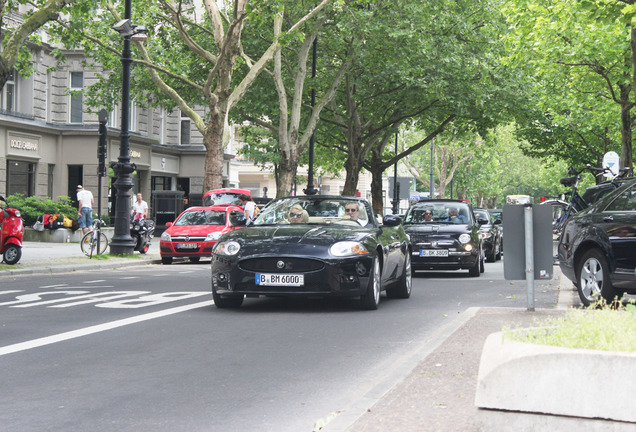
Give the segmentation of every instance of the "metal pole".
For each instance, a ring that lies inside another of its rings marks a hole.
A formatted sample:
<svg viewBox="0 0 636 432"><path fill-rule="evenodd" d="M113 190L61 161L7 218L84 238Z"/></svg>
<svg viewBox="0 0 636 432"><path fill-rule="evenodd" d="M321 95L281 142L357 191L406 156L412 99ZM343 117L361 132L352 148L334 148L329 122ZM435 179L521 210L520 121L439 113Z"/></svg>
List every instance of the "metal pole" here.
<svg viewBox="0 0 636 432"><path fill-rule="evenodd" d="M393 206L392 211L395 216L399 213L399 190L398 186L397 165L397 159L394 165L394 174L393 203L392 201ZM397 157L398 151L398 133L396 133L395 138L395 154Z"/></svg>
<svg viewBox="0 0 636 432"><path fill-rule="evenodd" d="M430 173L429 171L430 178L429 199L434 199L434 186L433 167L434 145L434 143L432 139L430 149L431 149L430 162Z"/></svg>
<svg viewBox="0 0 636 432"><path fill-rule="evenodd" d="M527 311L535 311L534 294L534 255L533 232L533 209L531 204L526 204L524 208L524 221L525 243L525 254L526 276L527 302Z"/></svg>
<svg viewBox="0 0 636 432"><path fill-rule="evenodd" d="M313 195L318 193L318 190L314 188L314 137L315 133L313 131L310 140L309 148L308 185L304 192L307 195ZM315 87L316 65L317 41L317 35L313 41L312 52L313 50L312 73L312 81L311 100L312 114L315 103Z"/></svg>
<svg viewBox="0 0 636 432"><path fill-rule="evenodd" d="M131 175L135 168L130 162L129 136L130 96L130 67L132 62L131 43L131 35L126 35L124 41L121 60L122 64L122 106L120 152L117 164L113 167L116 175L116 181L112 184L116 189L116 204L114 234L110 243L110 253L120 255L132 255L134 251L134 242L130 234L130 215L132 182ZM131 19L131 0L126 0L124 18Z"/></svg>

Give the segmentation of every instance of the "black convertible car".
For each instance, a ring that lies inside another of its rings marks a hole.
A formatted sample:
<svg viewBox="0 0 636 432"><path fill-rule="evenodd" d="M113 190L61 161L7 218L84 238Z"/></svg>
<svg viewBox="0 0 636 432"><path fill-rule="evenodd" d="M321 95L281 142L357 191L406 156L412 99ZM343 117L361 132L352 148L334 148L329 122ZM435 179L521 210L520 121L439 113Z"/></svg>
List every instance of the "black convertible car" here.
<svg viewBox="0 0 636 432"><path fill-rule="evenodd" d="M410 246L399 216L385 216L382 225L378 223L368 202L362 199L337 196L299 196L274 200L260 211L253 225L223 235L214 248L212 254L212 295L218 308L236 308L241 306L245 297L272 296L337 297L353 298L361 309L377 309L381 291L385 290L389 298L409 298L411 291L411 256ZM236 211L234 224L240 223L244 216Z"/></svg>

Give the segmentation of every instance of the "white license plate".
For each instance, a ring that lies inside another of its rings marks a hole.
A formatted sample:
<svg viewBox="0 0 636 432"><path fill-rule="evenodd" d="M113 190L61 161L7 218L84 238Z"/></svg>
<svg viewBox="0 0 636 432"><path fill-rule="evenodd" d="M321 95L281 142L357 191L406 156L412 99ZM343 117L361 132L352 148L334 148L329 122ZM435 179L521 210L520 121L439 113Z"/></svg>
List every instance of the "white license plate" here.
<svg viewBox="0 0 636 432"><path fill-rule="evenodd" d="M177 243L176 246L177 249L198 249L199 247L198 243Z"/></svg>
<svg viewBox="0 0 636 432"><path fill-rule="evenodd" d="M449 251L445 249L436 249L432 250L420 250L420 256L433 257L448 257L449 253Z"/></svg>
<svg viewBox="0 0 636 432"><path fill-rule="evenodd" d="M304 275L292 274L256 274L256 284L263 286L304 286Z"/></svg>

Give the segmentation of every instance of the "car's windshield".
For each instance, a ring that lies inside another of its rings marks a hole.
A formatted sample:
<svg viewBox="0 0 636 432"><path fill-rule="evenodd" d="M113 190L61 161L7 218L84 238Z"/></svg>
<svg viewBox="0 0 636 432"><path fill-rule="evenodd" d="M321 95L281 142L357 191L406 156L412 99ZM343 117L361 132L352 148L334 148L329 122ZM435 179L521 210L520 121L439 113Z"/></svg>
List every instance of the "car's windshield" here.
<svg viewBox="0 0 636 432"><path fill-rule="evenodd" d="M463 223L465 224L472 223L472 219L470 209L466 204L459 202L428 202L424 203L418 203L410 207L404 217L404 224L434 223Z"/></svg>
<svg viewBox="0 0 636 432"><path fill-rule="evenodd" d="M226 221L226 211L210 210L192 210L184 212L175 222L174 225L178 226L191 225L225 225Z"/></svg>
<svg viewBox="0 0 636 432"><path fill-rule="evenodd" d="M278 224L317 224L322 225L335 224L355 226L365 226L372 221L370 208L366 202L359 200L336 197L303 197L285 198L273 201L260 211L253 225Z"/></svg>
<svg viewBox="0 0 636 432"><path fill-rule="evenodd" d="M207 195L203 198L203 206L220 205L230 204L241 205L238 197L241 194L229 192L222 192L224 193L219 193Z"/></svg>

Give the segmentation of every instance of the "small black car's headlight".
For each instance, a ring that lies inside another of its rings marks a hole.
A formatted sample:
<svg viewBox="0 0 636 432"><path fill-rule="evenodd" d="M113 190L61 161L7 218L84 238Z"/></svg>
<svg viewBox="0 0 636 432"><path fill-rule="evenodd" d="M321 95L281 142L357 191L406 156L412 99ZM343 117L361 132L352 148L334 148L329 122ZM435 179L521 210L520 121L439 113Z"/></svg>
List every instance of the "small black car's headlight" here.
<svg viewBox="0 0 636 432"><path fill-rule="evenodd" d="M362 243L349 241L344 241L336 243L330 247L329 252L334 256L341 257L361 255L365 255L369 253L367 249Z"/></svg>
<svg viewBox="0 0 636 432"><path fill-rule="evenodd" d="M468 234L464 233L460 235L459 238L460 243L465 244L471 241L471 236Z"/></svg>
<svg viewBox="0 0 636 432"><path fill-rule="evenodd" d="M234 241L227 241L225 242L217 243L214 248L213 251L214 254L226 256L234 256L239 252L240 248L240 244Z"/></svg>

